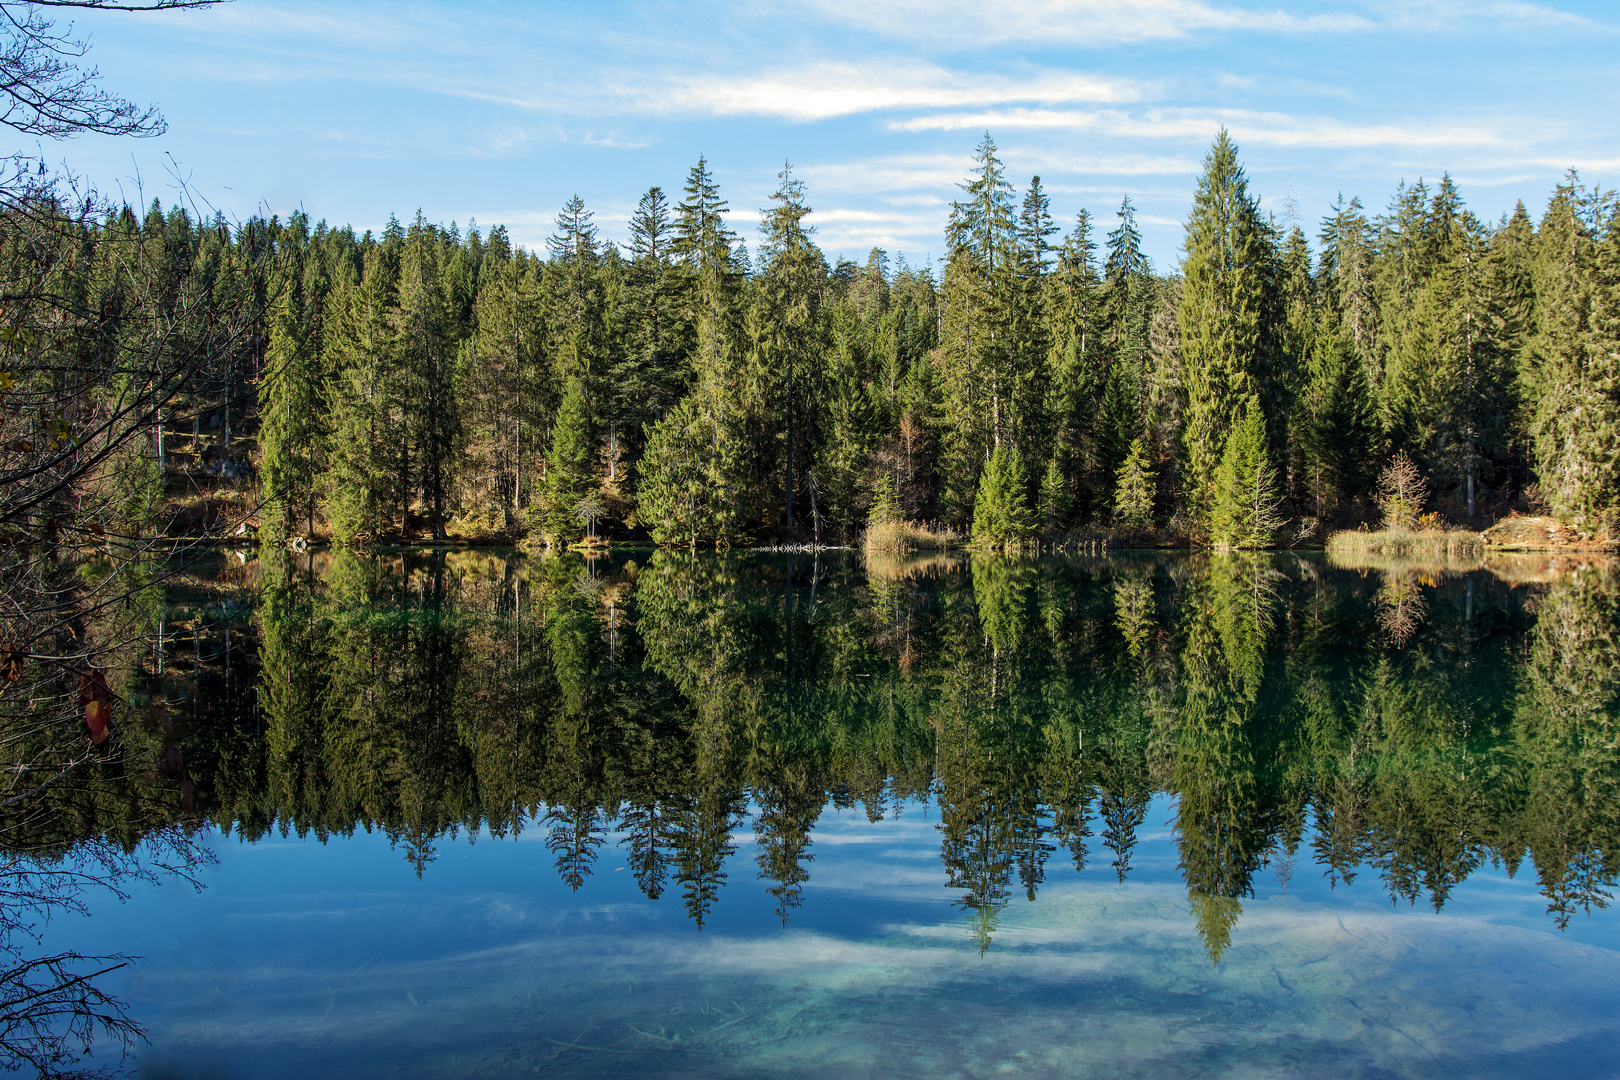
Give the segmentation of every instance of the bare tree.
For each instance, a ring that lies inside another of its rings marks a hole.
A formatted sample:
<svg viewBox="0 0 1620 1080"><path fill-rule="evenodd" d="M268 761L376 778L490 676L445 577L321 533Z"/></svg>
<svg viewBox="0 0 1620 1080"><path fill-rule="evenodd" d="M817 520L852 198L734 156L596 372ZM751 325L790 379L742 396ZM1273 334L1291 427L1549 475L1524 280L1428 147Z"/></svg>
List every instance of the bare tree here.
<svg viewBox="0 0 1620 1080"><path fill-rule="evenodd" d="M162 658L163 432L204 379L254 343L262 268L234 253L227 230L179 217L149 224L15 155L0 179L0 1068L53 1076L75 1071L95 1041L107 1039L127 1051L142 1031L97 981L129 960L61 950L38 956L39 929L53 913L82 913L93 887L121 895L132 881L176 872L188 878L204 856L195 841L192 785L176 747L168 745ZM149 137L164 130L156 108L137 106L101 89L97 70L82 64L89 43L53 20L50 7L137 12L207 6L214 0L37 0L28 4L0 0L0 122L22 134L62 140L80 131ZM147 642L155 626L160 643L154 659Z"/></svg>
<svg viewBox="0 0 1620 1080"><path fill-rule="evenodd" d="M1378 485L1378 502L1384 513L1386 530L1408 530L1415 526L1428 498L1428 487L1419 469L1403 450L1395 456L1381 474Z"/></svg>

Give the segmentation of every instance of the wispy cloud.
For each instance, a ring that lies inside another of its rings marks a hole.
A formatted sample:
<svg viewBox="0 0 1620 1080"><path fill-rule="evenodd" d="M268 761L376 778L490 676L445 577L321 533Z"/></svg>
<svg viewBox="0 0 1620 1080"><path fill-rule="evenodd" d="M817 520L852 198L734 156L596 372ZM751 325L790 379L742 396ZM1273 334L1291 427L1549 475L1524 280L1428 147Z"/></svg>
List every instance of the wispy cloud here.
<svg viewBox="0 0 1620 1080"><path fill-rule="evenodd" d="M1365 30L1376 24L1355 11L1301 16L1273 8L1255 9L1206 3L1199 0L1009 0L991 5L975 0L890 0L881 4L851 4L836 0L810 0L809 6L823 16L883 36L974 44L1022 42L1050 45L1109 46L1127 43L1184 39L1200 31L1252 31L1287 34L1313 34Z"/></svg>
<svg viewBox="0 0 1620 1080"><path fill-rule="evenodd" d="M1139 111L1018 108L923 115L889 122L891 127L900 131L1048 129L1083 130L1121 137L1140 138L1207 139L1223 126L1239 140L1263 145L1332 148L1387 146L1505 146L1515 142L1496 129L1467 123L1444 121L1363 124L1318 116L1298 116L1277 112L1189 107L1152 109Z"/></svg>
<svg viewBox="0 0 1620 1080"><path fill-rule="evenodd" d="M793 71L740 77L712 74L645 87L632 94L646 107L660 111L699 111L722 115L755 114L804 121L907 108L981 107L1016 102L1050 104L1135 102L1158 93L1154 83L1037 68L1014 76L953 71L937 66L876 58L864 63L834 62L805 66Z"/></svg>

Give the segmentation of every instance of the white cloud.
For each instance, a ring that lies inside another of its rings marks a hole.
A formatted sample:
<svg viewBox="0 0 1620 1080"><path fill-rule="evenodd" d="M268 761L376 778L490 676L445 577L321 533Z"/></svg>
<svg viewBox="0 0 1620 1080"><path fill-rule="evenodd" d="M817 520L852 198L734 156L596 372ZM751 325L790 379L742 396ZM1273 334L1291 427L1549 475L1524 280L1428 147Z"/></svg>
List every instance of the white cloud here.
<svg viewBox="0 0 1620 1080"><path fill-rule="evenodd" d="M811 121L871 112L910 108L982 107L1017 102L1049 104L1088 103L1124 104L1156 93L1151 83L1040 69L1019 77L964 73L932 65L875 59L861 63L831 62L806 66L790 72L738 77L716 74L703 75L687 80L658 81L629 95L651 110L705 112L720 116L747 114L774 116L796 121Z"/></svg>
<svg viewBox="0 0 1620 1080"><path fill-rule="evenodd" d="M1113 136L1136 138L1209 139L1224 125L1239 142L1281 146L1303 146L1334 149L1386 146L1507 146L1512 141L1494 129L1462 122L1444 121L1363 124L1317 116L1298 116L1277 112L1189 107L1160 108L1138 111L1016 108L926 115L891 122L890 127L900 131L1046 129L1085 130Z"/></svg>
<svg viewBox="0 0 1620 1080"><path fill-rule="evenodd" d="M1375 25L1364 16L1352 12L1298 16L1279 10L1221 6L1194 0L1007 0L991 5L978 0L890 0L884 3L851 4L838 0L810 0L808 5L826 18L886 36L975 46L1013 41L1049 45L1111 46L1124 43L1184 39L1199 31L1253 31L1290 34L1343 32L1368 29Z"/></svg>

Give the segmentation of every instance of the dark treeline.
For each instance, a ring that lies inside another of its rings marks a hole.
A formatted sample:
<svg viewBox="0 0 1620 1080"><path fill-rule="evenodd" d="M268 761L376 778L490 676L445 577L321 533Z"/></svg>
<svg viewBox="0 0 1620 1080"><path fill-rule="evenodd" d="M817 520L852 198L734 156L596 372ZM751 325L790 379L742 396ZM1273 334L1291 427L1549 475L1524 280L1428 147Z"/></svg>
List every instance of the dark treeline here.
<svg viewBox="0 0 1620 1080"><path fill-rule="evenodd" d="M943 885L958 892L974 934L986 944L1001 908L1056 873L1088 868L1127 877L1137 830L1155 794L1173 794L1182 872L1206 943L1218 957L1261 871L1378 877L1390 900L1443 906L1451 890L1488 862L1534 873L1556 924L1607 902L1620 866L1620 765L1611 734L1620 706L1620 660L1612 641L1620 583L1606 570L1513 589L1484 571L1433 580L1333 570L1319 561L1233 555L1103 562L985 560L860 567L848 557L716 557L664 551L636 563L440 554L381 559L339 553L263 565L256 649L190 629L221 622L189 599L170 609L167 640L145 659L144 681L195 677L201 696L172 710L199 814L250 841L279 829L323 836L380 828L429 874L437 846L464 831L542 829L558 874L577 890L614 834L645 894L681 903L701 925L727 878L758 879L762 898L789 919L812 872L814 824L826 807L860 807L875 821L911 798L938 804ZM731 835L751 822L758 865L737 866Z"/></svg>
<svg viewBox="0 0 1620 1080"><path fill-rule="evenodd" d="M1620 221L1614 198L1568 177L1535 223L1524 205L1494 224L1475 217L1450 179L1400 186L1382 215L1342 198L1321 222L1314 250L1302 226L1264 213L1224 132L1211 148L1189 212L1180 266L1161 274L1144 255L1128 197L1109 230L1084 211L1061 236L1038 176L1018 195L987 135L949 218L942 266L913 268L875 248L863 263L829 262L814 243L804 187L784 168L752 254L729 226L728 208L705 161L692 168L679 200L654 187L641 200L623 247L603 242L582 200L566 204L545 256L513 248L504 231L391 222L379 235L273 218L246 229L272 260L255 407L267 538L309 532L356 544L418 531L557 541L632 531L666 543L853 539L875 515L933 522L999 542L1099 525L1158 529L1197 541L1246 546L1363 519L1382 463L1404 451L1428 480L1432 511L1459 522L1542 507L1588 535L1611 529L1620 496ZM175 214L147 221L172 230Z"/></svg>

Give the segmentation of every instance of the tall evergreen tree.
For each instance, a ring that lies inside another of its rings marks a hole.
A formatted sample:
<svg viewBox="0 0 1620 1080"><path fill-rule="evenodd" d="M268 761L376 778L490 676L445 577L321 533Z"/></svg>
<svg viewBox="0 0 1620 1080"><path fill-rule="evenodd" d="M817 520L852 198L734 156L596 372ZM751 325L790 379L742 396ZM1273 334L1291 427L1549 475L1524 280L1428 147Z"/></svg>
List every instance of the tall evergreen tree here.
<svg viewBox="0 0 1620 1080"><path fill-rule="evenodd" d="M1090 213L1082 208L1077 217L1076 224L1060 248L1054 270L1047 277L1047 300L1050 329L1050 349L1044 411L1049 425L1050 453L1065 478L1065 483L1079 498L1077 510L1083 520L1091 516L1094 501L1087 469L1091 456L1092 422L1100 374L1096 358L1100 331L1099 276L1095 262L1096 244Z"/></svg>
<svg viewBox="0 0 1620 1080"><path fill-rule="evenodd" d="M1114 502L1114 517L1119 524L1127 528L1142 529L1151 527L1154 507L1154 478L1144 439L1139 437L1133 441L1116 477L1116 492Z"/></svg>
<svg viewBox="0 0 1620 1080"><path fill-rule="evenodd" d="M325 380L321 359L318 293L321 289L305 279L318 273L318 263L310 255L302 215L298 215L288 232L288 264L270 316L270 331L264 371L258 390L261 425L260 481L265 510L262 515L261 539L277 544L301 525L312 533L319 479L324 457Z"/></svg>
<svg viewBox="0 0 1620 1080"><path fill-rule="evenodd" d="M596 489L597 477L594 433L581 379L575 377L566 384L553 430L551 447L547 457L546 492L544 503L544 518L547 532L562 543L574 539L585 531L585 524L577 512L580 503Z"/></svg>
<svg viewBox="0 0 1620 1080"><path fill-rule="evenodd" d="M1010 445L995 447L981 476L979 490L975 501L972 537L974 545L992 550L998 550L1024 543L1034 532L1034 523L1028 500L1029 481L1021 455Z"/></svg>
<svg viewBox="0 0 1620 1080"><path fill-rule="evenodd" d="M1348 328L1330 326L1317 334L1308 366L1308 381L1303 397L1303 421L1300 434L1305 450L1304 470L1315 516L1326 517L1338 502L1363 497L1370 492L1369 463L1375 460L1378 436L1377 411L1366 376L1366 368L1358 355Z"/></svg>
<svg viewBox="0 0 1620 1080"><path fill-rule="evenodd" d="M461 427L454 388L456 379L456 355L443 283L437 230L418 215L407 236L401 257L398 302L393 321L400 375L397 401L403 418L406 443L402 444L399 462L399 486L404 510L408 513L415 493L420 490L432 521L434 539L446 540L445 521L458 458Z"/></svg>
<svg viewBox="0 0 1620 1080"><path fill-rule="evenodd" d="M1381 377L1381 367L1374 366L1378 358L1375 343L1378 321L1373 275L1373 264L1376 246L1370 225L1359 199L1353 197L1347 203L1341 194L1334 203L1331 214L1322 220L1317 278L1324 306L1329 316L1344 328L1355 354L1365 366L1368 384L1375 392Z"/></svg>
<svg viewBox="0 0 1620 1080"><path fill-rule="evenodd" d="M393 395L389 388L397 382L396 342L391 318L398 282L398 246L372 242L366 247L360 275L340 279L330 306L335 325L327 335L330 456L325 485L325 512L332 525L334 537L341 545L380 540L391 532L395 502L392 479L394 450L404 442L399 419L390 406Z"/></svg>
<svg viewBox="0 0 1620 1080"><path fill-rule="evenodd" d="M1584 186L1572 171L1554 193L1540 224L1535 269L1536 331L1527 346L1524 380L1531 444L1544 499L1554 513L1587 534L1613 533L1620 510L1620 313L1620 221L1611 205Z"/></svg>
<svg viewBox="0 0 1620 1080"><path fill-rule="evenodd" d="M611 379L615 413L623 417L628 430L627 458L632 465L639 459L649 428L667 415L690 384L685 359L691 348L679 307L680 291L675 269L674 232L668 201L662 189L654 186L643 195L630 222L630 241L626 248L624 299L618 309L619 348Z"/></svg>
<svg viewBox="0 0 1620 1080"><path fill-rule="evenodd" d="M681 275L683 304L696 336L691 360L692 390L649 436L639 493L641 517L659 542L730 541L744 526L744 509L760 480L747 459L738 375L744 362L739 314L743 277L731 247L734 236L723 220L727 207L702 157L690 172L676 222L674 249Z"/></svg>
<svg viewBox="0 0 1620 1080"><path fill-rule="evenodd" d="M1006 181L994 142L987 133L975 151L975 173L961 187L965 196L953 203L946 239L948 254L941 294L943 330L942 335L942 508L950 521L963 525L969 520L980 473L994 446L999 445L1008 421L1009 363L1008 292L1009 270L1017 248L1016 221L1011 185Z"/></svg>
<svg viewBox="0 0 1620 1080"><path fill-rule="evenodd" d="M772 438L784 438L781 450L783 477L784 531L790 535L795 531L796 464L802 470L805 459L800 448L808 419L806 377L822 349L822 296L826 279L826 261L812 241L814 229L803 221L812 212L804 200L804 183L793 176L789 164L778 175L779 184L761 224L763 269L756 282L756 301L759 311L758 361L766 371L778 373L782 423L773 425Z"/></svg>
<svg viewBox="0 0 1620 1080"><path fill-rule="evenodd" d="M1256 397L1252 395L1242 404L1242 411L1228 434L1216 480L1211 517L1211 538L1218 547L1257 548L1268 546L1283 523L1277 473L1271 463L1263 412Z"/></svg>
<svg viewBox="0 0 1620 1080"><path fill-rule="evenodd" d="M1238 160L1236 145L1223 128L1206 158L1186 228L1179 321L1186 392L1184 498L1191 512L1207 519L1212 503L1216 474L1241 404L1252 397L1264 420L1266 404L1261 398L1278 357L1274 271L1275 253L1269 228L1248 188L1247 176Z"/></svg>

